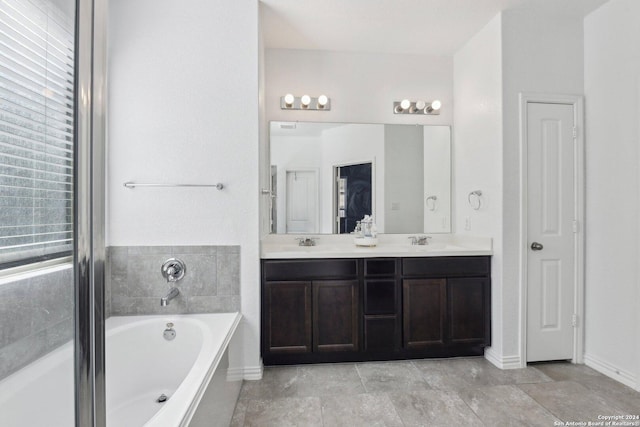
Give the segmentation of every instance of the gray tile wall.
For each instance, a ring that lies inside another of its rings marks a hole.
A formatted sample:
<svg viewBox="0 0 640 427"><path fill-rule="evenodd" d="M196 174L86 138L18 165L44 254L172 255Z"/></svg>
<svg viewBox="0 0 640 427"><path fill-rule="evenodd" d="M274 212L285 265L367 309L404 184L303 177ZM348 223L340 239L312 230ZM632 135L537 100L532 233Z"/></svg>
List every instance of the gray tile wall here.
<svg viewBox="0 0 640 427"><path fill-rule="evenodd" d="M231 312L240 310L240 246L114 246L108 248L106 303L107 315L179 314L194 313ZM168 284L161 274L161 267L165 260L172 257L181 259L186 264L186 276L176 284ZM177 286L181 294L171 301L168 306L160 307L160 300L172 286Z"/></svg>
<svg viewBox="0 0 640 427"><path fill-rule="evenodd" d="M240 311L240 246L190 246L158 247L110 247L107 251L107 261L105 306L107 318L112 315L200 313ZM73 338L73 269L67 268L55 272L0 285L0 379L4 378ZM160 271L162 263L169 257L177 257L185 262L187 271L184 279L176 284L182 293L166 307L160 307L160 299L170 288Z"/></svg>
<svg viewBox="0 0 640 427"><path fill-rule="evenodd" d="M0 379L9 375L73 338L73 271L70 267L59 271L0 285Z"/></svg>

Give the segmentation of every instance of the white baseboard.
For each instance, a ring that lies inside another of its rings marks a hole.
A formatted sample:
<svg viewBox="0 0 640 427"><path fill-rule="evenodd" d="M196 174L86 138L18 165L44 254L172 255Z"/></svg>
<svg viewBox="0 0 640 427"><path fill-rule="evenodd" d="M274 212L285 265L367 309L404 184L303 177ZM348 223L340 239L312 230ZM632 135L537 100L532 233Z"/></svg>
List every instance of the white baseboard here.
<svg viewBox="0 0 640 427"><path fill-rule="evenodd" d="M264 367L261 359L259 366L238 368L240 374L244 380L260 380L262 379Z"/></svg>
<svg viewBox="0 0 640 427"><path fill-rule="evenodd" d="M244 379L244 368L240 367L236 367L234 368L228 368L227 373L227 381L231 382L240 381Z"/></svg>
<svg viewBox="0 0 640 427"><path fill-rule="evenodd" d="M613 365L593 355L585 354L584 357L584 361L586 365L601 373L630 387L640 392L640 380L632 373L616 367Z"/></svg>
<svg viewBox="0 0 640 427"><path fill-rule="evenodd" d="M504 370L509 369L519 369L523 367L522 362L520 356L502 356L496 353L491 347L485 349L485 358L494 365L499 368Z"/></svg>

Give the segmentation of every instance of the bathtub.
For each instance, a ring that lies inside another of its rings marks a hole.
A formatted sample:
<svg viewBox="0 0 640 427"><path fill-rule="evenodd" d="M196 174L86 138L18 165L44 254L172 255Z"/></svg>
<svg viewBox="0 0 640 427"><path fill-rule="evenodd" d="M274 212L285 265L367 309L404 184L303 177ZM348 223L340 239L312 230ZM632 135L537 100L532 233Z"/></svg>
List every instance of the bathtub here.
<svg viewBox="0 0 640 427"><path fill-rule="evenodd" d="M208 425L217 420L223 425L228 425L239 391L242 378L240 365L232 363L239 360L239 341L236 330L241 318L240 313L112 317L107 320L106 343L106 406L108 427L163 427L196 426L208 419ZM73 346L70 342L1 381L0 386L0 423L3 427L40 426L74 427L73 362ZM163 336L167 323L174 323L175 339L168 341ZM156 402L162 394L168 397L165 402Z"/></svg>

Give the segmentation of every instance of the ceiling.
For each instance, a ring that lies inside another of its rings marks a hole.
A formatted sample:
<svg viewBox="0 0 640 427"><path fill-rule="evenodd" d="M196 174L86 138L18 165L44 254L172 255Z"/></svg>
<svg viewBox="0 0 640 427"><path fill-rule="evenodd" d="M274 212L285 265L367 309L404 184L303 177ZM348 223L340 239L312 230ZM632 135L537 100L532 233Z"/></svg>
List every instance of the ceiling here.
<svg viewBox="0 0 640 427"><path fill-rule="evenodd" d="M583 17L609 0L260 0L262 25L266 48L310 49L315 50L440 55L451 56L500 11L514 9L535 9L559 15Z"/></svg>

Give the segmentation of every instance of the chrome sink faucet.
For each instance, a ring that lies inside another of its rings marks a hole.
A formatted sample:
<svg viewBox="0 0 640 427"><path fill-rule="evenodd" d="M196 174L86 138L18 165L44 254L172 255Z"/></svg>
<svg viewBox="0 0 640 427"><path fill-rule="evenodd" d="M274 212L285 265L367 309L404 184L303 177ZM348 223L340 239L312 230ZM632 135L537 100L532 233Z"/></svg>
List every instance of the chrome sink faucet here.
<svg viewBox="0 0 640 427"><path fill-rule="evenodd" d="M408 238L411 239L411 244L414 245L422 245L420 246L428 245L428 240L432 238L431 236L412 236Z"/></svg>
<svg viewBox="0 0 640 427"><path fill-rule="evenodd" d="M303 237L301 238L297 238L295 239L299 241L298 245L301 246L315 246L317 238Z"/></svg>

